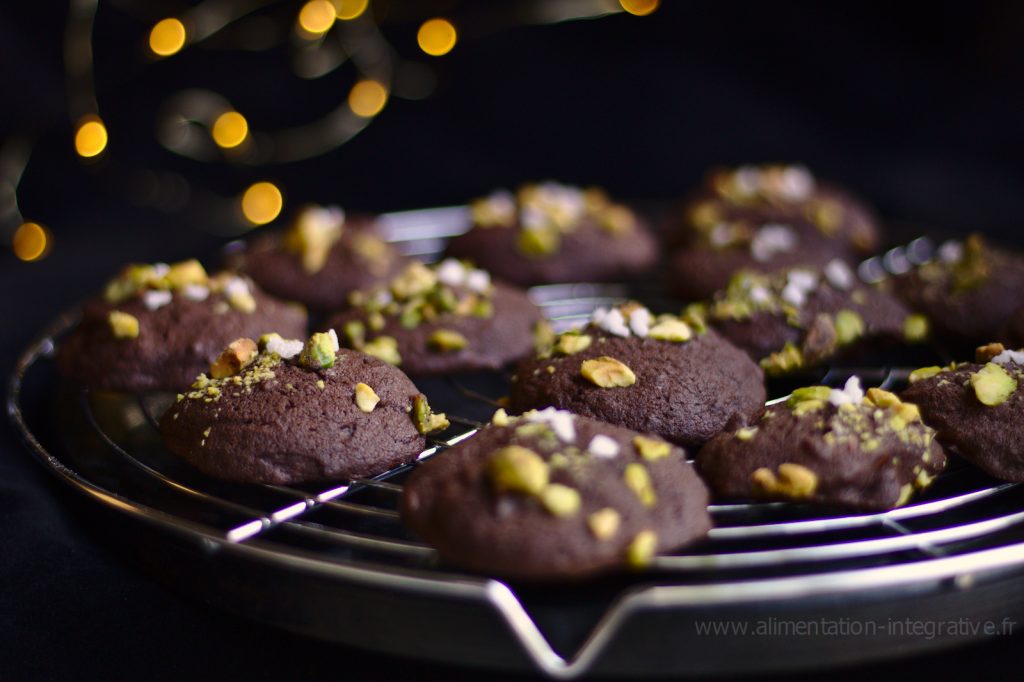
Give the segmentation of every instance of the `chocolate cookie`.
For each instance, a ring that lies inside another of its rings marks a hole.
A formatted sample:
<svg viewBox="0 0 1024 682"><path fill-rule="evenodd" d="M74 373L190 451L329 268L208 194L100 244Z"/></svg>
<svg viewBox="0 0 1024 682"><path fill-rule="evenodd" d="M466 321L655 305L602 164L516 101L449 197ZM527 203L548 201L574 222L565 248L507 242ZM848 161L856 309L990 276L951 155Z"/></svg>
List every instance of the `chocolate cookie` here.
<svg viewBox="0 0 1024 682"><path fill-rule="evenodd" d="M1024 352L1007 350L997 342L977 349L976 362L952 365L944 368L928 367L916 370L910 377L911 385L903 392L902 397L919 405L924 421L937 430L939 440L992 476L1000 479L1017 482L1024 481L1024 390L1018 390L1024 382Z"/></svg>
<svg viewBox="0 0 1024 682"><path fill-rule="evenodd" d="M423 376L478 369L497 369L527 354L533 347L534 329L541 319L541 313L524 292L499 282L492 282L489 274L454 259L448 259L431 267L415 261L383 287L354 293L350 298L351 307L332 317L327 325L341 332L343 344L363 351L401 367L411 375Z"/></svg>
<svg viewBox="0 0 1024 682"><path fill-rule="evenodd" d="M946 456L935 440L935 431L921 422L918 408L889 392L874 388L868 389L866 397L856 376L842 390L816 386L796 390L787 404L768 408L755 421L713 438L698 454L697 467L715 494L725 497L801 501L867 511L884 510L904 505L916 490L923 490L946 466Z"/></svg>
<svg viewBox="0 0 1024 682"><path fill-rule="evenodd" d="M290 228L284 234L270 234L254 239L245 250L230 259L232 266L247 274L266 291L281 298L300 302L313 309L323 311L336 309L344 305L348 294L357 289L369 287L397 273L405 265L405 260L392 245L380 238L374 231L372 221L365 218L348 219L340 208L307 207L299 214Z"/></svg>
<svg viewBox="0 0 1024 682"><path fill-rule="evenodd" d="M516 195L501 190L472 203L473 226L470 231L451 240L447 252L451 256L473 260L500 279L523 286L548 283L580 281L608 281L635 276L654 264L657 259L657 247L654 237L630 208L611 202L601 190L577 188L548 182L521 187Z"/></svg>
<svg viewBox="0 0 1024 682"><path fill-rule="evenodd" d="M692 196L685 206L682 228L673 239L681 248L671 259L670 280L673 290L685 300L699 300L724 287L738 269L765 272L796 266L823 266L834 258L854 263L858 256L874 251L878 242L878 223L866 206L842 190L816 180L810 172L801 166L765 165L716 170L710 173L703 187Z"/></svg>
<svg viewBox="0 0 1024 682"><path fill-rule="evenodd" d="M936 337L947 342L957 350L972 347L1000 336L1007 321L1022 305L1021 293L1024 289L1024 256L988 246L980 235L970 235L964 242L947 242L939 250L937 259L921 266L893 280L895 292L903 298L910 307L926 315L932 322Z"/></svg>
<svg viewBox="0 0 1024 682"><path fill-rule="evenodd" d="M558 335L535 355L519 364L512 388L511 405L513 412L553 406L640 431L655 433L679 445L698 447L719 432L733 415L747 416L761 408L765 399L762 371L745 353L696 320L666 315L656 316L636 303L610 309L600 308L586 327Z"/></svg>
<svg viewBox="0 0 1024 682"><path fill-rule="evenodd" d="M659 439L550 408L511 419L499 411L492 425L420 466L406 483L401 512L404 522L439 551L443 561L478 572L532 580L575 578L623 566L643 567L655 553L672 550L703 537L711 527L705 487L685 459L683 451Z"/></svg>
<svg viewBox="0 0 1024 682"><path fill-rule="evenodd" d="M822 269L796 268L768 275L743 271L734 276L726 290L716 293L708 304L690 308L696 314L700 314L727 339L749 353L769 375L781 375L812 366L853 348L878 340L922 341L928 336L928 321L924 316L912 314L897 299L881 290L861 283L844 262L835 259Z"/></svg>
<svg viewBox="0 0 1024 682"><path fill-rule="evenodd" d="M246 279L227 273L209 277L198 261L191 260L169 266L163 264L130 266L108 284L104 296L85 303L78 328L58 347L57 364L66 377L94 388L130 391L177 390L187 387L200 372L204 371L226 344L236 338L274 332L290 336L305 335L306 315L300 306L279 301L265 294Z"/></svg>
<svg viewBox="0 0 1024 682"><path fill-rule="evenodd" d="M412 460L424 449L426 433L448 426L443 414L432 414L425 398L402 372L362 352L339 350L334 333L315 333L305 344L275 335L264 336L258 343L246 338L235 340L193 384L163 416L159 427L168 449L209 475L237 482L285 484L316 480L370 477Z"/></svg>

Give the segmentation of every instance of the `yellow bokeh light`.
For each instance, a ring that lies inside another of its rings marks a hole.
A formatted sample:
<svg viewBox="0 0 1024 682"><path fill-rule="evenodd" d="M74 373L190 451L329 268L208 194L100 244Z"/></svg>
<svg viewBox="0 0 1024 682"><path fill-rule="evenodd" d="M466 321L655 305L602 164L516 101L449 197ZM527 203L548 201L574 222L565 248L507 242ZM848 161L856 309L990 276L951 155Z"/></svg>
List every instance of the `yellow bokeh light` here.
<svg viewBox="0 0 1024 682"><path fill-rule="evenodd" d="M364 13L368 5L368 0L334 0L333 4L335 8L336 15L338 19L346 21L356 19Z"/></svg>
<svg viewBox="0 0 1024 682"><path fill-rule="evenodd" d="M243 115L235 111L226 111L216 119L211 129L211 135L217 145L223 148L235 148L244 142L248 134L248 123Z"/></svg>
<svg viewBox="0 0 1024 682"><path fill-rule="evenodd" d="M13 237L12 246L15 255L22 261L31 262L39 260L47 255L53 242L48 230L39 224L31 222L25 222L17 229Z"/></svg>
<svg viewBox="0 0 1024 682"><path fill-rule="evenodd" d="M170 56L178 52L184 47L186 39L186 30L184 24L176 18L166 18L157 23L152 29L149 36L149 46L153 53L163 57Z"/></svg>
<svg viewBox="0 0 1024 682"><path fill-rule="evenodd" d="M242 198L241 205L243 214L248 221L256 225L262 225L273 221L281 212L283 205L283 197L277 186L270 182L257 182L250 186L245 192Z"/></svg>
<svg viewBox="0 0 1024 682"><path fill-rule="evenodd" d="M108 142L108 133L106 127L98 117L91 116L82 119L77 128L74 141L76 152L81 156L87 158L95 157L104 151Z"/></svg>
<svg viewBox="0 0 1024 682"><path fill-rule="evenodd" d="M336 11L334 5L328 0L309 0L300 10L298 21L301 28L309 34L316 36L326 33L332 26L336 18Z"/></svg>
<svg viewBox="0 0 1024 682"><path fill-rule="evenodd" d="M442 18L434 18L423 23L418 30L417 39L419 46L427 55L436 56L445 55L453 49L457 41L457 32L452 23Z"/></svg>
<svg viewBox="0 0 1024 682"><path fill-rule="evenodd" d="M388 92L385 86L379 82L372 80L364 80L355 84L348 96L348 103L352 111L359 116L367 118L377 115L385 106L388 96Z"/></svg>
<svg viewBox="0 0 1024 682"><path fill-rule="evenodd" d="M660 0L619 0L620 4L625 11L636 16L646 16L654 12L660 6Z"/></svg>

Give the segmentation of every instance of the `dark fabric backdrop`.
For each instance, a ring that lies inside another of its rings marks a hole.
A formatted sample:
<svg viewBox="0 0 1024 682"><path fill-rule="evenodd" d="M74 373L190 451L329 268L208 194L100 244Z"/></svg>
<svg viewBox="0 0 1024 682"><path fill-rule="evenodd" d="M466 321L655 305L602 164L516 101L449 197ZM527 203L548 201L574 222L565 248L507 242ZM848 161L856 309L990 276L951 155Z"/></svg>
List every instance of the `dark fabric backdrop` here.
<svg viewBox="0 0 1024 682"><path fill-rule="evenodd" d="M447 204L505 185L546 177L607 186L614 195L636 199L679 197L711 164L765 160L802 160L822 174L856 188L890 220L950 233L979 229L1012 244L1021 242L1024 61L1024 4L1011 2L847 3L759 3L667 0L656 15L643 19L625 16L469 36L438 62L439 90L421 102L392 101L377 121L344 148L307 163L258 170L202 165L173 158L153 143L152 112L170 88L192 83L226 89L254 121L270 126L328 108L339 95L329 84L308 87L281 76L282 54L239 55L189 51L157 70L137 67L146 25L102 2L96 31L97 91L113 135L109 153L128 169L145 166L178 170L213 191L233 195L248 183L268 176L285 187L290 207L310 199L374 211ZM478 675L310 642L227 616L171 594L125 563L105 522L31 461L6 423L0 448L0 679L473 679ZM222 240L204 231L203 219L132 206L102 167L80 164L71 153L61 49L65 4L43 1L0 5L0 137L29 133L36 145L19 194L23 212L53 229L56 248L44 261L27 265L0 251L3 376L8 376L15 355L47 320L94 290L123 262L212 256ZM946 654L836 674L835 679L1018 678L1020 636ZM409 55L416 23L391 26L389 34ZM487 11L488 4L448 3L454 13Z"/></svg>

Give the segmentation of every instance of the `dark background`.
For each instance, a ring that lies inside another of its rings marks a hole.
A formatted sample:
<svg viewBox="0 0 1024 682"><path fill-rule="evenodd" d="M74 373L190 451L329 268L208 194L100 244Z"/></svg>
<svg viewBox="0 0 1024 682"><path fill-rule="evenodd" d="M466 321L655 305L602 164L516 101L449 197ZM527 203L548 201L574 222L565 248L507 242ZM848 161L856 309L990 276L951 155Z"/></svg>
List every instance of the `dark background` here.
<svg viewBox="0 0 1024 682"><path fill-rule="evenodd" d="M758 3L667 0L646 19L624 15L545 26L502 27L486 20L501 3L421 3L411 16L396 12L384 32L401 53L414 58L417 22L438 12L465 22L465 35L451 55L434 60L439 88L425 101L392 100L378 118L354 140L324 157L298 164L254 169L188 161L165 152L154 142L153 117L168 92L191 85L223 90L261 128L292 124L328 110L346 92L345 75L310 85L289 76L283 51L241 54L198 48L158 64L147 64L142 51L148 25L178 5L141 2L141 17L101 3L95 36L97 91L112 140L103 161L82 164L72 152L62 56L65 3L3 3L0 15L0 139L27 134L35 146L18 194L23 215L52 229L54 250L40 263L19 263L8 249L0 251L2 374L7 377L15 355L46 321L96 288L123 262L214 256L221 241L203 211L166 212L128 202L123 182L144 167L181 172L200 190L232 197L254 180L271 179L285 189L287 210L304 201L338 202L347 208L379 211L454 203L503 185L541 178L605 185L616 197L675 200L713 164L793 159L857 190L894 223L945 234L980 230L1011 244L1022 241L1019 216L1024 212L1024 108L1024 3ZM380 657L297 639L214 612L170 594L125 564L103 523L33 463L5 424L0 452L0 679L127 679L446 678L469 674ZM1020 636L962 651L843 674L844 679L932 679L1015 676ZM284 3L293 17L301 3Z"/></svg>

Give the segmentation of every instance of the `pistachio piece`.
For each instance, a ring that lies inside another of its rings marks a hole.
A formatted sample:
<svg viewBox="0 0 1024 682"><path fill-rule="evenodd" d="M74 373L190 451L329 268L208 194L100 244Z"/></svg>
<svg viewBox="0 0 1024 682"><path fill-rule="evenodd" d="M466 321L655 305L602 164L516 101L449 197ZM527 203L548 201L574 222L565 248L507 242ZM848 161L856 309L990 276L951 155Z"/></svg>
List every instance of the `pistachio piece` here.
<svg viewBox="0 0 1024 682"><path fill-rule="evenodd" d="M990 275L990 267L987 257L987 247L982 237L977 234L972 234L964 241L962 258L953 265L951 274L953 293L959 293L979 287L987 281Z"/></svg>
<svg viewBox="0 0 1024 682"><path fill-rule="evenodd" d="M561 355L571 355L582 351L589 347L593 340L591 336L585 334L571 333L566 333L559 336L554 346L554 352Z"/></svg>
<svg viewBox="0 0 1024 682"><path fill-rule="evenodd" d="M398 366L401 362L401 356L398 351L397 340L390 336L380 336L364 344L361 350L366 353L392 365Z"/></svg>
<svg viewBox="0 0 1024 682"><path fill-rule="evenodd" d="M866 328L863 318L855 311L844 309L836 313L835 320L835 327L839 345L848 345L864 335Z"/></svg>
<svg viewBox="0 0 1024 682"><path fill-rule="evenodd" d="M919 421L921 418L919 409L917 405L909 403L901 403L892 408L893 414L889 421L890 426L896 431L902 431L909 424Z"/></svg>
<svg viewBox="0 0 1024 682"><path fill-rule="evenodd" d="M904 320L903 327L903 333L905 340L911 343L917 343L925 341L928 337L930 333L930 323L927 317L922 314L911 314Z"/></svg>
<svg viewBox="0 0 1024 682"><path fill-rule="evenodd" d="M787 406L792 408L797 406L799 403L807 401L827 401L831 392L831 388L827 386L811 386L798 388L793 391L787 402Z"/></svg>
<svg viewBox="0 0 1024 682"><path fill-rule="evenodd" d="M658 439L639 435L634 437L633 442L636 449L643 459L650 461L654 461L668 456L671 450L671 446L668 442Z"/></svg>
<svg viewBox="0 0 1024 682"><path fill-rule="evenodd" d="M171 265L163 277L172 289L180 289L190 284L195 284L202 285L207 283L209 278L205 270L199 261L195 259L185 260Z"/></svg>
<svg viewBox="0 0 1024 682"><path fill-rule="evenodd" d="M545 319L536 323L533 330L534 348L538 354L549 352L555 340L555 335L552 326Z"/></svg>
<svg viewBox="0 0 1024 682"><path fill-rule="evenodd" d="M427 293L437 284L437 275L425 265L417 261L412 263L401 273L392 280L390 285L391 291L395 298L401 300L407 300L415 296Z"/></svg>
<svg viewBox="0 0 1024 682"><path fill-rule="evenodd" d="M108 322L114 337L118 339L133 339L139 336L140 329L139 322L137 318L131 314L115 310L109 313Z"/></svg>
<svg viewBox="0 0 1024 682"><path fill-rule="evenodd" d="M560 246L561 238L557 228L551 227L540 227L531 229L524 229L520 231L516 242L518 250L525 255L538 257L552 254L556 252Z"/></svg>
<svg viewBox="0 0 1024 682"><path fill-rule="evenodd" d="M910 483L907 483L900 488L900 493L894 507L901 507L909 501L914 492L914 485Z"/></svg>
<svg viewBox="0 0 1024 682"><path fill-rule="evenodd" d="M354 391L354 398L359 409L365 413L372 413L375 408L380 401L380 397L376 393L371 386L361 382L356 384Z"/></svg>
<svg viewBox="0 0 1024 682"><path fill-rule="evenodd" d="M418 432L424 435L447 428L450 424L444 413L433 413L425 396L418 394L412 399L412 406L411 415Z"/></svg>
<svg viewBox="0 0 1024 682"><path fill-rule="evenodd" d="M601 356L597 358L583 361L580 371L582 376L595 385L602 388L627 387L636 383L636 376L628 366L617 360L608 356Z"/></svg>
<svg viewBox="0 0 1024 682"><path fill-rule="evenodd" d="M429 347L435 351L444 352L451 352L460 350L466 347L468 343L466 337L457 331L445 329L438 329L431 334L427 341Z"/></svg>
<svg viewBox="0 0 1024 682"><path fill-rule="evenodd" d="M748 442L752 440L758 431L758 427L742 427L735 432L735 436L739 441Z"/></svg>
<svg viewBox="0 0 1024 682"><path fill-rule="evenodd" d="M628 565L634 568L643 568L650 564L651 560L655 554L657 547L657 534L652 530L644 530L637 534L627 548L626 557Z"/></svg>
<svg viewBox="0 0 1024 682"><path fill-rule="evenodd" d="M817 475L806 467L793 463L781 463L777 469L777 477L770 469L763 467L755 470L751 476L751 482L755 494L774 496L780 496L795 500L806 499L812 496L817 489L818 479Z"/></svg>
<svg viewBox="0 0 1024 682"><path fill-rule="evenodd" d="M591 532L598 540L603 541L611 539L617 532L621 524L621 515L614 509L610 507L605 507L589 515L587 519L587 523Z"/></svg>
<svg viewBox="0 0 1024 682"><path fill-rule="evenodd" d="M824 400L805 400L798 403L793 407L792 412L795 416L799 417L823 409L826 403Z"/></svg>
<svg viewBox="0 0 1024 682"><path fill-rule="evenodd" d="M764 369L766 373L772 376L776 376L788 373L803 366L804 360L802 351L793 343L787 342L781 351L771 354L766 358L761 359L759 364Z"/></svg>
<svg viewBox="0 0 1024 682"><path fill-rule="evenodd" d="M285 250L299 255L303 270L308 274L315 274L324 268L332 245L341 237L344 216L339 211L336 216L332 210L311 207L302 211L294 223L284 236L282 243Z"/></svg>
<svg viewBox="0 0 1024 682"><path fill-rule="evenodd" d="M547 511L557 517L567 517L576 514L581 506L581 497L578 491L568 486L550 482L540 493L540 501Z"/></svg>
<svg viewBox="0 0 1024 682"><path fill-rule="evenodd" d="M900 398L893 393L879 388L869 388L865 394L865 399L869 402L879 407L885 408L897 406L901 404Z"/></svg>
<svg viewBox="0 0 1024 682"><path fill-rule="evenodd" d="M688 341L692 338L693 334L691 327L687 323L680 319L666 319L658 322L649 329L647 337L657 340L673 342L684 342Z"/></svg>
<svg viewBox="0 0 1024 682"><path fill-rule="evenodd" d="M942 368L937 366L930 366L917 369L910 373L908 380L912 385L915 382L930 378L935 376L942 372Z"/></svg>
<svg viewBox="0 0 1024 682"><path fill-rule="evenodd" d="M994 407L1003 403L1017 390L1018 382L1002 366L989 362L976 373L971 374L970 380L979 401L986 406Z"/></svg>
<svg viewBox="0 0 1024 682"><path fill-rule="evenodd" d="M978 347L975 351L975 362L980 363L987 363L1002 353L1006 350L1002 343L991 343Z"/></svg>
<svg viewBox="0 0 1024 682"><path fill-rule="evenodd" d="M494 451L487 464L488 475L495 490L520 492L530 495L539 495L549 484L549 467L540 455L530 449L516 445L509 445Z"/></svg>
<svg viewBox="0 0 1024 682"><path fill-rule="evenodd" d="M238 374L243 369L253 363L258 355L257 343L248 338L239 338L229 344L226 348L210 366L210 376L214 379L220 379Z"/></svg>
<svg viewBox="0 0 1024 682"><path fill-rule="evenodd" d="M494 413L491 420L491 424L495 426L501 427L509 425L510 421L509 416L504 408L499 408Z"/></svg>
<svg viewBox="0 0 1024 682"><path fill-rule="evenodd" d="M638 498L644 506L653 507L657 500L652 480L647 469L643 464L634 462L627 465L624 470L623 475L623 479L627 486Z"/></svg>
<svg viewBox="0 0 1024 682"><path fill-rule="evenodd" d="M299 357L299 363L303 366L310 369L324 369L332 367L335 363L338 347L336 342L330 333L321 332L313 334L307 341Z"/></svg>
<svg viewBox="0 0 1024 682"><path fill-rule="evenodd" d="M351 348L360 349L363 345L365 341L365 325L360 320L351 320L344 323L342 330Z"/></svg>

